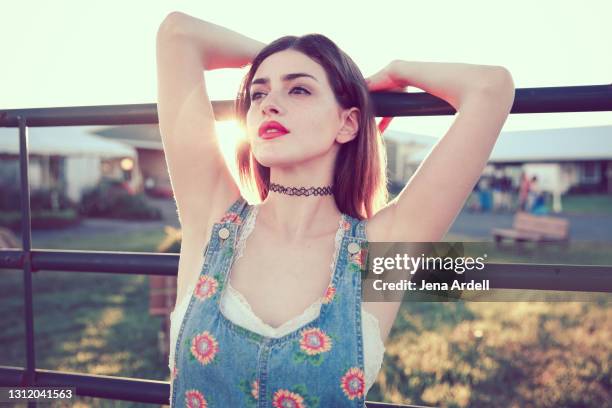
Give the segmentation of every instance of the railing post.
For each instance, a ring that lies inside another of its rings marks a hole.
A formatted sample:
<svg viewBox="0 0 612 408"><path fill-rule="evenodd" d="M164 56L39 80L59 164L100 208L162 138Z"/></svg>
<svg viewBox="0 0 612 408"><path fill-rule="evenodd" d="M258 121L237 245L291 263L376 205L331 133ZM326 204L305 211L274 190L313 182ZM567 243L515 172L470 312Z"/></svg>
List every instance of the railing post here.
<svg viewBox="0 0 612 408"><path fill-rule="evenodd" d="M29 180L28 169L29 163L28 140L28 130L25 116L18 116L20 152L20 194L21 218L24 290L26 342L26 369L22 378L20 386L28 386L35 383L35 357L34 334L33 309L32 284L31 253L31 224L30 203ZM35 401L29 401L27 407L36 407L37 405Z"/></svg>

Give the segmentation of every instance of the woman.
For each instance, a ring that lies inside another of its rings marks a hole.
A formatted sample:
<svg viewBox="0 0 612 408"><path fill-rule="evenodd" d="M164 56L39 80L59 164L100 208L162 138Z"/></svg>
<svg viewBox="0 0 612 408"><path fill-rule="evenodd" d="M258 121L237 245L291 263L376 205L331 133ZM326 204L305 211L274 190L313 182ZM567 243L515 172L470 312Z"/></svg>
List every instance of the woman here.
<svg viewBox="0 0 612 408"><path fill-rule="evenodd" d="M178 275L176 307L172 317L174 337L171 343L171 406L335 406L364 406L365 396L377 375L387 339L401 302L361 302L360 270L364 267L367 241L438 241L443 237L478 179L510 110L515 92L509 71L497 66L394 61L366 80L352 60L324 36L285 37L266 45L230 30L175 11L162 22L157 37L158 97L159 124L183 233ZM391 119L384 118L377 129L368 91L404 90L410 84L448 101L460 113L445 137L436 146L398 197L386 204L385 157L380 135ZM235 111L246 132L237 156L241 182L253 184L262 201L258 206L247 203L226 166L216 141L213 112L202 71L251 65L242 83Z"/></svg>

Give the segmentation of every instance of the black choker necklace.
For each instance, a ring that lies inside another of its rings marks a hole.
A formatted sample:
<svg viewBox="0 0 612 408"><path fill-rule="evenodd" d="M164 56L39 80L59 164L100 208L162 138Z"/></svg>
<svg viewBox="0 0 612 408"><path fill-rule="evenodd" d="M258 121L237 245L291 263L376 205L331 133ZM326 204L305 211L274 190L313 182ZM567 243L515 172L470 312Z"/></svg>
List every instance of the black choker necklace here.
<svg viewBox="0 0 612 408"><path fill-rule="evenodd" d="M332 186L320 187L311 187L307 188L303 187L285 187L275 183L270 183L270 190L280 193L290 195L304 196L317 195L333 195Z"/></svg>

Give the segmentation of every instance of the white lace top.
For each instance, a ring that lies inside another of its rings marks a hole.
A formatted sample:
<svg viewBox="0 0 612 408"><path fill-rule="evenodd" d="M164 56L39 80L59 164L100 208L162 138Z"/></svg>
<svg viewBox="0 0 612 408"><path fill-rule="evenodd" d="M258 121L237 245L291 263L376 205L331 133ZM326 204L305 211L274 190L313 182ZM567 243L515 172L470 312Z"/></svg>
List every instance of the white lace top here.
<svg viewBox="0 0 612 408"><path fill-rule="evenodd" d="M307 308L302 314L291 319L277 328L272 327L261 320L253 311L246 298L238 291L232 287L228 279L226 288L220 302L220 309L224 316L237 325L264 336L275 338L281 337L297 329L318 317L322 304L322 299L318 300ZM366 394L374 383L382 365L385 349L384 344L381 339L378 319L362 307L362 332L363 338ZM190 296L185 296L170 315L170 341L169 368L171 373L174 367L174 353L179 329L190 300ZM255 219L260 206L256 205L246 218L243 229L236 247L237 253L233 263L242 255L248 237L255 225ZM334 258L330 266L331 270L330 277L334 270L342 238L342 227L336 233ZM187 293L192 293L195 289L195 282L189 286Z"/></svg>

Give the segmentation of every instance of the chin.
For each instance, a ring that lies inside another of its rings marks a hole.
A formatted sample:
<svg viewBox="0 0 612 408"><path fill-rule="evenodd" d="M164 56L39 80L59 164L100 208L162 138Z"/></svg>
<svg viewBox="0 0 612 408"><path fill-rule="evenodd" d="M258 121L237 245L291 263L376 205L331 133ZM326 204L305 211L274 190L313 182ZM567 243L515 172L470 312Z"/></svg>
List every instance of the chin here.
<svg viewBox="0 0 612 408"><path fill-rule="evenodd" d="M254 158L263 166L271 168L274 167L289 167L315 159L319 158L328 152L325 150L320 150L320 147L313 150L313 145L305 145L285 144L281 146L281 144L276 145L272 143L255 143L255 145L251 145Z"/></svg>
<svg viewBox="0 0 612 408"><path fill-rule="evenodd" d="M253 152L254 158L262 165L266 167L273 168L290 167L308 159L303 152L290 152L273 149L260 149Z"/></svg>
<svg viewBox="0 0 612 408"><path fill-rule="evenodd" d="M255 159L263 166L271 168L287 167L296 164L296 159L291 159L285 156L275 155L263 154L265 155L254 155Z"/></svg>

